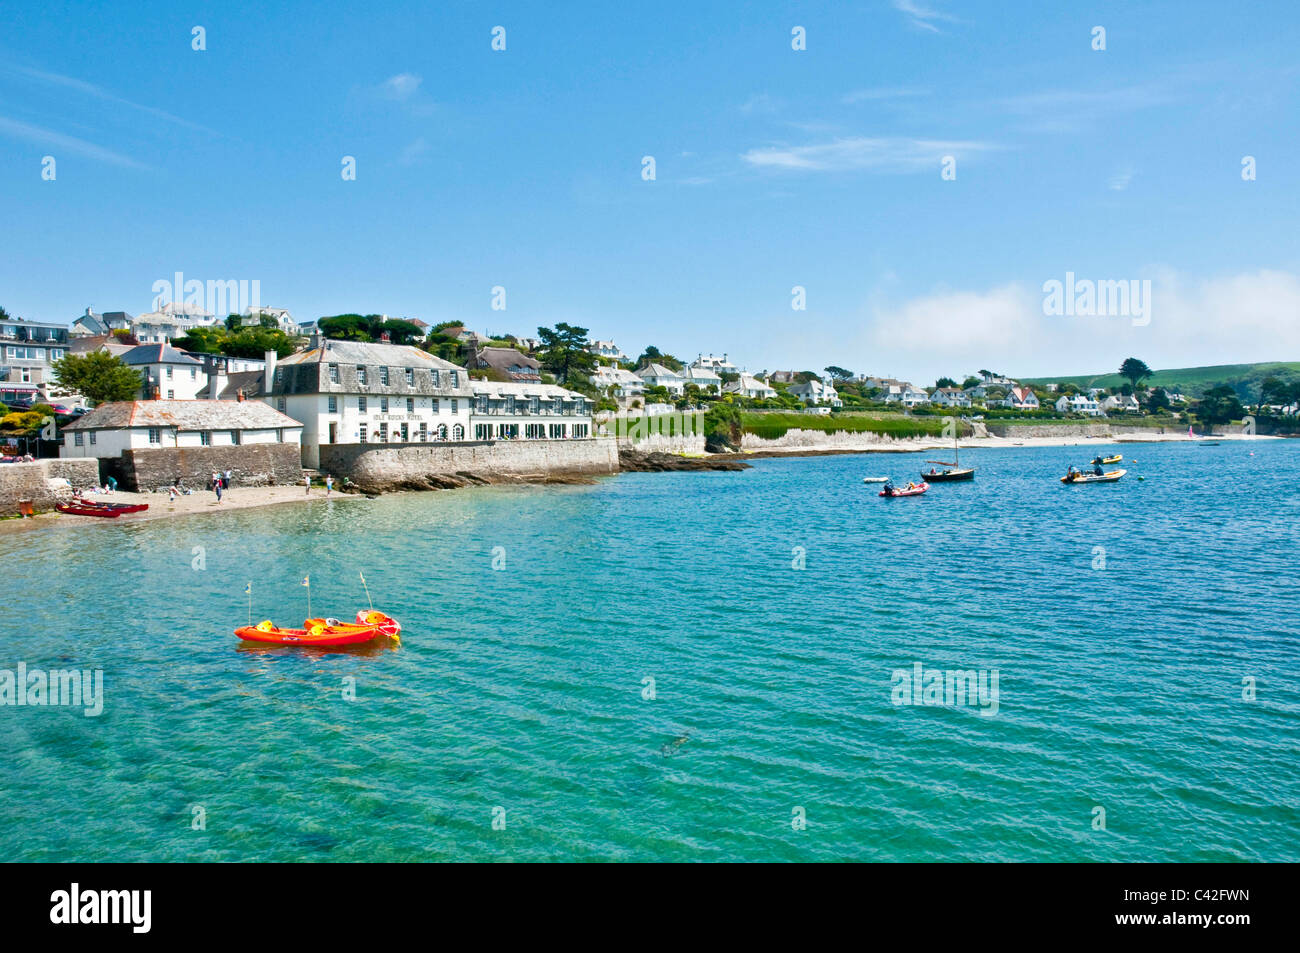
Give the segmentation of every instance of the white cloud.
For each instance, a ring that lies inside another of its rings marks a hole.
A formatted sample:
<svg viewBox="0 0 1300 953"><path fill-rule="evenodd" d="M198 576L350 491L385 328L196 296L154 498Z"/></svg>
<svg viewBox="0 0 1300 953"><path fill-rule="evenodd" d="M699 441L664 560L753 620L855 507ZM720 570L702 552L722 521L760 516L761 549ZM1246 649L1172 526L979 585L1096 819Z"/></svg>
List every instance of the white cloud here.
<svg viewBox="0 0 1300 953"><path fill-rule="evenodd" d="M741 158L754 167L810 171L837 171L860 170L883 172L912 172L938 169L943 157L949 155L961 157L997 149L994 144L971 141L928 140L897 137L881 138L850 137L836 139L830 142L801 146L774 146L755 148L743 153Z"/></svg>
<svg viewBox="0 0 1300 953"><path fill-rule="evenodd" d="M893 304L867 306L866 324L854 348L858 363L912 376L916 383L930 383L939 375L956 376L983 367L1028 377L1108 372L1129 356L1137 356L1155 368L1213 365L1296 358L1300 352L1300 275L1267 269L1205 279L1190 278L1165 267L1130 275L1078 275L1094 279L1148 278L1152 281L1149 325L1137 326L1127 317L1046 316L1040 282L1014 282L985 290L942 291ZM1064 274L1042 278L1064 280Z"/></svg>
<svg viewBox="0 0 1300 953"><path fill-rule="evenodd" d="M4 68L11 72L45 84L65 89L107 102L127 107L190 129L207 133L215 134L213 130L199 124L157 108L137 103L119 96L97 85L69 76L10 64Z"/></svg>
<svg viewBox="0 0 1300 953"><path fill-rule="evenodd" d="M144 169L148 167L130 157L85 140L0 116L0 134L33 142L44 148L50 149L57 159L59 151L63 151L127 168Z"/></svg>
<svg viewBox="0 0 1300 953"><path fill-rule="evenodd" d="M1112 175L1108 181L1108 188L1113 191L1125 191L1132 180L1134 173L1131 169L1125 169L1119 171Z"/></svg>
<svg viewBox="0 0 1300 953"><path fill-rule="evenodd" d="M387 98L399 101L406 101L416 94L422 82L422 77L409 73L400 73L389 78L380 84L378 88L381 94Z"/></svg>
<svg viewBox="0 0 1300 953"><path fill-rule="evenodd" d="M892 4L895 9L907 16L910 23L914 26L928 31L937 33L942 32L935 22L958 22L956 18L944 13L922 5L914 0L892 0Z"/></svg>

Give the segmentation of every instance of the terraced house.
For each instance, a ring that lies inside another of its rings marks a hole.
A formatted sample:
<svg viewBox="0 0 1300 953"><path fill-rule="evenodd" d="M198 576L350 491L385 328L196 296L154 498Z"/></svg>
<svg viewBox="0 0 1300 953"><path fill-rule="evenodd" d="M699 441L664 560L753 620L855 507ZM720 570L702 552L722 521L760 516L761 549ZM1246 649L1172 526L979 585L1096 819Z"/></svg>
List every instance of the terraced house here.
<svg viewBox="0 0 1300 953"><path fill-rule="evenodd" d="M261 399L303 424L302 453L303 466L317 468L322 444L415 443L467 440L470 432L470 404L473 396L465 369L414 347L315 339L310 348L277 361L270 354Z"/></svg>
<svg viewBox="0 0 1300 953"><path fill-rule="evenodd" d="M13 317L0 322L0 402L9 405L21 402L39 402L49 398L49 385L53 378L52 364L66 356L69 345L69 331L65 325L29 321Z"/></svg>

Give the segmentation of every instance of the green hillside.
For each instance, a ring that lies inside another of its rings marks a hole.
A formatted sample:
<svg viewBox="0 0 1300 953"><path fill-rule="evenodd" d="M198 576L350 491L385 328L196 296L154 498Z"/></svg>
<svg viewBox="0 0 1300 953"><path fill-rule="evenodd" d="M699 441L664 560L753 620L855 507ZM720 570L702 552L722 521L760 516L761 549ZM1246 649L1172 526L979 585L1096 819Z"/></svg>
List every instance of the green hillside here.
<svg viewBox="0 0 1300 953"><path fill-rule="evenodd" d="M1234 387L1243 399L1253 401L1258 398L1260 383L1271 375L1287 380L1300 380L1300 362L1266 362L1250 364L1223 365L1157 370L1143 382L1152 387L1178 388L1188 398L1198 397L1214 384L1226 383ZM1021 379L1023 384L1042 385L1053 383L1071 383L1082 389L1093 387L1114 388L1127 382L1120 375L1112 372L1103 374Z"/></svg>

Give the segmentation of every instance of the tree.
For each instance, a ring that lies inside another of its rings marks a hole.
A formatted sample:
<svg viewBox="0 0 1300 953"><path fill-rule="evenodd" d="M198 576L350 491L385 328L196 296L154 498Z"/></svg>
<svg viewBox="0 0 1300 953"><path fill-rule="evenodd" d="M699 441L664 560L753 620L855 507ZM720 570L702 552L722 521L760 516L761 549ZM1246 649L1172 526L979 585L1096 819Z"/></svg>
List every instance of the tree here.
<svg viewBox="0 0 1300 953"><path fill-rule="evenodd" d="M1166 392L1163 388L1157 387L1149 392L1146 402L1146 410L1150 413L1158 413L1162 411L1167 411L1171 405Z"/></svg>
<svg viewBox="0 0 1300 953"><path fill-rule="evenodd" d="M0 306L0 320L10 320L10 315L6 309Z"/></svg>
<svg viewBox="0 0 1300 953"><path fill-rule="evenodd" d="M570 325L560 321L554 328L538 327L538 336L542 343L538 358L545 368L551 371L562 384L572 374L588 375L595 367L595 357L589 350L590 343L587 337L588 329Z"/></svg>
<svg viewBox="0 0 1300 953"><path fill-rule="evenodd" d="M832 365L824 368L824 370L834 381L847 381L853 377L853 372L838 366Z"/></svg>
<svg viewBox="0 0 1300 953"><path fill-rule="evenodd" d="M364 316L352 313L322 317L316 322L320 332L327 338L365 342L374 341L373 327L378 319L377 315Z"/></svg>
<svg viewBox="0 0 1300 953"><path fill-rule="evenodd" d="M388 332L390 342L397 345L414 345L423 339L424 335L421 328L409 320L403 319L391 319L381 322L373 329L380 334Z"/></svg>
<svg viewBox="0 0 1300 953"><path fill-rule="evenodd" d="M943 388L955 388L957 385L955 380L950 377L941 377L936 382L936 387Z"/></svg>
<svg viewBox="0 0 1300 953"><path fill-rule="evenodd" d="M1124 360L1119 369L1119 375L1129 380L1135 391L1141 378L1150 377L1153 373L1147 364L1136 358L1131 357Z"/></svg>
<svg viewBox="0 0 1300 953"><path fill-rule="evenodd" d="M82 355L71 354L53 364L55 379L61 386L81 394L95 404L104 402L132 400L137 398L143 385L141 374L126 365L119 357L100 351Z"/></svg>
<svg viewBox="0 0 1300 953"><path fill-rule="evenodd" d="M1292 401L1293 386L1279 378L1271 375L1263 380L1260 385L1260 393L1259 404L1264 405L1275 405L1286 406Z"/></svg>
<svg viewBox="0 0 1300 953"><path fill-rule="evenodd" d="M652 363L658 363L674 371L680 371L684 367L683 363L671 355L660 351L657 347L648 346L635 363L636 368L644 367Z"/></svg>
<svg viewBox="0 0 1300 953"><path fill-rule="evenodd" d="M706 441L706 449L710 452L722 452L739 449L742 438L741 418L739 409L733 404L724 401L714 402L704 416L704 433Z"/></svg>
<svg viewBox="0 0 1300 953"><path fill-rule="evenodd" d="M968 377L962 382L961 388L964 390L981 385L981 379L972 375Z"/></svg>
<svg viewBox="0 0 1300 953"><path fill-rule="evenodd" d="M1215 424L1225 424L1244 415L1244 410L1234 389L1229 384L1218 384L1208 389L1195 407L1196 415L1206 427L1207 433L1212 433Z"/></svg>

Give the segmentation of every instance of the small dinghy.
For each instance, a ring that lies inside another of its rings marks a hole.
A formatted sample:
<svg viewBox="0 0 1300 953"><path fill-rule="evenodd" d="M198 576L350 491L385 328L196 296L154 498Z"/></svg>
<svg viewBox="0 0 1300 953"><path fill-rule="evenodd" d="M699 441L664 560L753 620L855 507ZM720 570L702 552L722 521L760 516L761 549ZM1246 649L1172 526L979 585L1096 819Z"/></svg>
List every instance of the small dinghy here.
<svg viewBox="0 0 1300 953"><path fill-rule="evenodd" d="M1116 482L1126 474L1126 469L1117 469L1100 474L1076 472L1061 478L1062 484L1099 483L1105 483Z"/></svg>
<svg viewBox="0 0 1300 953"><path fill-rule="evenodd" d="M929 483L923 482L919 484L910 483L905 487L894 487L891 483L887 483L879 494L880 497L901 497L918 496L928 491L929 487Z"/></svg>
<svg viewBox="0 0 1300 953"><path fill-rule="evenodd" d="M884 476L877 477L871 476L864 477L863 482L868 484L879 483L884 483L888 481L890 477Z"/></svg>
<svg viewBox="0 0 1300 953"><path fill-rule="evenodd" d="M1104 457L1097 457L1092 460L1092 465L1106 465L1120 463L1123 459L1123 454L1115 454L1115 455Z"/></svg>

